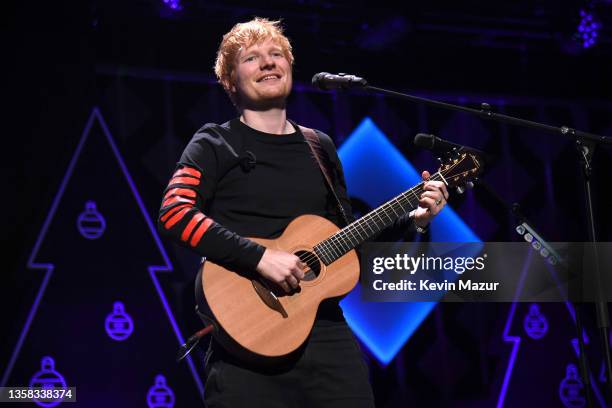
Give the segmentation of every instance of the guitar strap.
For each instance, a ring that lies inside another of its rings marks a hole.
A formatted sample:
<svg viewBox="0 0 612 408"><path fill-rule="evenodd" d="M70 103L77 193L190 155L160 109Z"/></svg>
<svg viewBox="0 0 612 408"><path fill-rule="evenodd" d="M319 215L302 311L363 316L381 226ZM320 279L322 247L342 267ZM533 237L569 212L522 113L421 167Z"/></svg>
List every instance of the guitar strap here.
<svg viewBox="0 0 612 408"><path fill-rule="evenodd" d="M346 225L351 224L334 188L330 168L327 164L331 163L331 162L327 153L322 146L320 138L314 130L297 124L305 138L318 165L323 175L329 190L332 194L339 210Z"/></svg>

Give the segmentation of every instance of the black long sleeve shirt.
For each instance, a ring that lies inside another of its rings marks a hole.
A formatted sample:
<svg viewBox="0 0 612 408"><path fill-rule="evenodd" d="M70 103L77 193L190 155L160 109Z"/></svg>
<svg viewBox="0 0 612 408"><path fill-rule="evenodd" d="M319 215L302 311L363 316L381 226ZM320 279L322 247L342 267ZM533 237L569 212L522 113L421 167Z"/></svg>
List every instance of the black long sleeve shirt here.
<svg viewBox="0 0 612 408"><path fill-rule="evenodd" d="M183 245L191 248L209 260L229 269L254 272L266 248L245 237L277 238L292 220L303 214L312 214L324 217L341 227L346 224L304 137L298 127L293 134L281 135L269 134L252 129L236 118L222 125L206 124L196 133L188 144L165 191L158 219L158 229L162 234ZM334 189L349 221L353 220L342 167L332 140L324 133L316 130L325 154L326 167L330 170ZM319 306L317 323L344 320L338 303L339 299L328 299ZM405 230L406 218L396 221L393 231ZM392 240L399 239L391 232L377 238ZM254 166L244 165L254 157Z"/></svg>
<svg viewBox="0 0 612 408"><path fill-rule="evenodd" d="M164 193L164 198L158 220L159 230L176 241L192 248L207 259L230 269L254 270L266 249L245 237L275 238L280 235L289 223L299 215L313 214L325 217L338 225L343 225L335 201L328 191L323 177L304 137L298 129L293 134L281 135L269 134L250 128L237 118L222 125L206 124L195 134L183 152L174 175ZM331 139L323 133L317 132L333 169L336 192L347 214L351 212L340 162ZM251 169L243 163L249 160L247 152L256 158Z"/></svg>

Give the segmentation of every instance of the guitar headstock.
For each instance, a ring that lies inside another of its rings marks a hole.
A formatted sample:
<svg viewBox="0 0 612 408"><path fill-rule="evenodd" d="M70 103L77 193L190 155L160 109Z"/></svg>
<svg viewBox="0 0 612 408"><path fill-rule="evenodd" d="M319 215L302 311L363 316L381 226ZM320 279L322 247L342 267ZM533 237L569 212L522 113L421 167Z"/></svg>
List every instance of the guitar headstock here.
<svg viewBox="0 0 612 408"><path fill-rule="evenodd" d="M443 161L438 171L448 184L448 187L457 187L462 188L473 180L482 172L483 166L483 160L477 153L469 151L457 151Z"/></svg>

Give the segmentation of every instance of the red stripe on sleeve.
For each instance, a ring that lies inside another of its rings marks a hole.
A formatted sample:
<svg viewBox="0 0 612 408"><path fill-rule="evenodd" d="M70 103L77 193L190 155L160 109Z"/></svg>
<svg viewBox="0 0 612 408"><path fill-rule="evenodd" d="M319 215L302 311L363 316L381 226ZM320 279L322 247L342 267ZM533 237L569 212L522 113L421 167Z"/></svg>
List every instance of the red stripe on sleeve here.
<svg viewBox="0 0 612 408"><path fill-rule="evenodd" d="M174 215L164 224L166 229L169 229L179 222L192 207L188 207L190 208L184 208L182 209Z"/></svg>
<svg viewBox="0 0 612 408"><path fill-rule="evenodd" d="M200 171L190 167L184 167L182 168L177 170L174 174L174 176L177 176L181 174L187 174L193 176L197 178L201 178L201 174Z"/></svg>
<svg viewBox="0 0 612 408"><path fill-rule="evenodd" d="M176 184L183 184L194 185L196 186L200 184L200 180L195 178L187 177L182 177L174 176L170 181L169 185Z"/></svg>
<svg viewBox="0 0 612 408"><path fill-rule="evenodd" d="M164 199L168 198L173 195L180 195L195 198L196 194L197 193L193 190L181 188L174 188L170 190L165 194Z"/></svg>
<svg viewBox="0 0 612 408"><path fill-rule="evenodd" d="M180 202L186 203L195 204L195 200L179 196L175 196L166 200L162 203L162 207L175 203Z"/></svg>
<svg viewBox="0 0 612 408"><path fill-rule="evenodd" d="M187 241L191 233L195 227L205 216L201 213L196 213L192 218L188 224L185 228L181 236L181 240L185 242Z"/></svg>
<svg viewBox="0 0 612 408"><path fill-rule="evenodd" d="M189 244L193 247L197 246L201 239L203 235L209 227L213 222L214 221L210 218L206 218L199 226L195 232Z"/></svg>
<svg viewBox="0 0 612 408"><path fill-rule="evenodd" d="M193 206L186 204L182 204L171 209L159 219L163 222L164 222L171 216L175 214L179 209Z"/></svg>
<svg viewBox="0 0 612 408"><path fill-rule="evenodd" d="M201 174L198 170L188 167L184 167L175 171L173 175L173 177L179 176L188 175L198 178L198 179L201 178Z"/></svg>

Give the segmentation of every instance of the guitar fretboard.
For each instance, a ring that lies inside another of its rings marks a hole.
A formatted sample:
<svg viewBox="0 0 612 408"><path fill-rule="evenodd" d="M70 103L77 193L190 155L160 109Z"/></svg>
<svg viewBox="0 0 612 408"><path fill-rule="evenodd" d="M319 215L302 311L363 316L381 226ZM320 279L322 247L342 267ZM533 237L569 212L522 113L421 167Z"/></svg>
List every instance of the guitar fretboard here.
<svg viewBox="0 0 612 408"><path fill-rule="evenodd" d="M366 241L394 223L400 218L418 207L419 197L425 191L423 188L425 182L422 182L385 203L364 216L348 225L314 247L314 252L325 265L329 265L357 246ZM445 180L439 172L430 177L430 180Z"/></svg>

